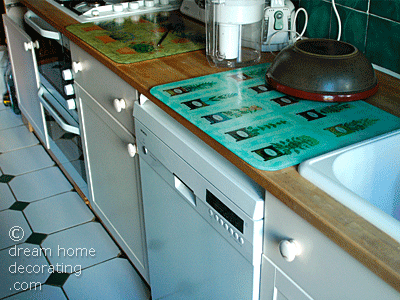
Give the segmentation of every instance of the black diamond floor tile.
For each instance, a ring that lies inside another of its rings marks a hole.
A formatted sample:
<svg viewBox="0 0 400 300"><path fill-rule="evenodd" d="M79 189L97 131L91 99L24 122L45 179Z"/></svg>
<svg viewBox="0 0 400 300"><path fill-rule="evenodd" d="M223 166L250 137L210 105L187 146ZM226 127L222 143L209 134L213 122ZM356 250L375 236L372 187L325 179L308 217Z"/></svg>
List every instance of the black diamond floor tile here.
<svg viewBox="0 0 400 300"><path fill-rule="evenodd" d="M12 210L18 211L22 211L31 203L21 201L17 201L11 205L9 209Z"/></svg>
<svg viewBox="0 0 400 300"><path fill-rule="evenodd" d="M55 272L51 274L45 283L45 284L54 286L61 287L63 286L70 275L69 273L65 273Z"/></svg>
<svg viewBox="0 0 400 300"><path fill-rule="evenodd" d="M28 238L26 241L26 243L35 244L35 245L39 245L46 239L48 235L47 234L37 233L32 233Z"/></svg>
<svg viewBox="0 0 400 300"><path fill-rule="evenodd" d="M0 176L0 182L3 183L9 183L15 176L7 174L4 174Z"/></svg>

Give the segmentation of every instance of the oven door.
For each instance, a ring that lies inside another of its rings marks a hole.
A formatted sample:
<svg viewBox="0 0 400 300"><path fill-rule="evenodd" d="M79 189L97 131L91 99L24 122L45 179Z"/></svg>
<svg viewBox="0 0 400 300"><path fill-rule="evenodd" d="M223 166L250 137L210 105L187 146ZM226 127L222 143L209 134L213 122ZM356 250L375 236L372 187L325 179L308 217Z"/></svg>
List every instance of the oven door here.
<svg viewBox="0 0 400 300"><path fill-rule="evenodd" d="M73 89L69 89L65 87L72 87L73 81L72 76L68 78L62 75L64 71L71 70L72 64L71 55L69 49L69 40L54 28L32 12L28 11L24 16L25 25L25 29L35 43L35 53L38 70L40 77L40 82L48 88L51 86L52 89L51 94L57 93L58 102L68 110L75 111L76 115L77 115Z"/></svg>
<svg viewBox="0 0 400 300"><path fill-rule="evenodd" d="M45 86L42 85L39 90L38 95L42 105L43 105L48 136L48 147L54 155L58 161L85 196L88 197L88 192L86 174L82 144L80 133L78 120L73 117L68 110L63 107Z"/></svg>

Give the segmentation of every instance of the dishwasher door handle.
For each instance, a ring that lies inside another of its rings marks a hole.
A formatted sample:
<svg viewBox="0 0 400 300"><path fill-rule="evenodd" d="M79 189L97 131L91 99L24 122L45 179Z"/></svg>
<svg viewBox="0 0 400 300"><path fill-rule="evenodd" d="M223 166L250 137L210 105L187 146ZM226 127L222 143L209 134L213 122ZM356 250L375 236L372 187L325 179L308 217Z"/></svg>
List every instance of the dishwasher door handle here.
<svg viewBox="0 0 400 300"><path fill-rule="evenodd" d="M193 191L183 182L174 174L174 184L175 188L188 202L194 206L196 206L196 197Z"/></svg>

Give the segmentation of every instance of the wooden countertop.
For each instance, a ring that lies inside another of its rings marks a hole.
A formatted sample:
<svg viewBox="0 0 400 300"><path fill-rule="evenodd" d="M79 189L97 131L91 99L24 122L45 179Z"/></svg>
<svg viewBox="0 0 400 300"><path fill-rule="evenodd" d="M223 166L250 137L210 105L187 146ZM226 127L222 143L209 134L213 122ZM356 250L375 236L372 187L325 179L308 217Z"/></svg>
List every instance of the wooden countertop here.
<svg viewBox="0 0 400 300"><path fill-rule="evenodd" d="M140 92L146 96L235 165L280 200L372 271L400 292L400 244L362 218L351 211L298 174L297 165L275 172L262 171L254 168L233 154L220 144L151 95L149 91L154 86L219 72L225 69L211 67L207 62L204 51L197 51L126 65L116 64L72 34L65 30L65 27L78 22L63 13L43 0L22 0L22 3L63 33L72 41L88 52ZM383 73L377 72L380 85L379 92L366 101L388 112L400 117L400 80ZM264 55L263 62L272 61L273 55Z"/></svg>

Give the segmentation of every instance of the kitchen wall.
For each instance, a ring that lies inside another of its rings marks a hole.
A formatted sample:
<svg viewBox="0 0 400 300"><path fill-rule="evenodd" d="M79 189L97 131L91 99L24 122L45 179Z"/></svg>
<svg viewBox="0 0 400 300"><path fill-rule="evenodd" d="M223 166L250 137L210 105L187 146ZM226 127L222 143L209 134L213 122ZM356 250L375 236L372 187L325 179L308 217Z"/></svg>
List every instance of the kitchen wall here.
<svg viewBox="0 0 400 300"><path fill-rule="evenodd" d="M342 26L342 35L341 40L352 44L364 53L372 63L390 70L396 73L400 74L400 0L336 0L336 5L341 18ZM302 7L306 9L309 15L309 22L305 36L316 38L329 38L336 39L338 32L337 20L333 10L331 0L292 0L296 7Z"/></svg>

